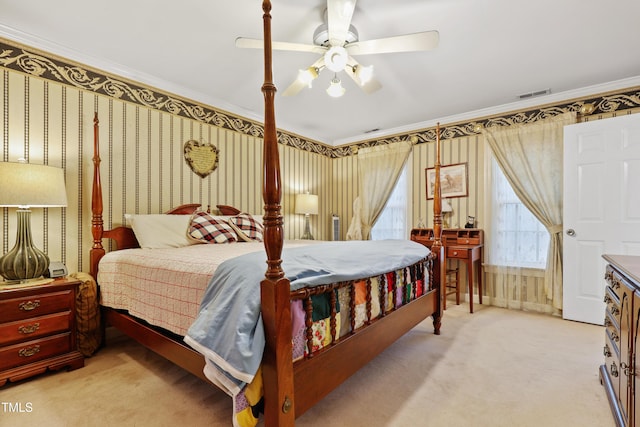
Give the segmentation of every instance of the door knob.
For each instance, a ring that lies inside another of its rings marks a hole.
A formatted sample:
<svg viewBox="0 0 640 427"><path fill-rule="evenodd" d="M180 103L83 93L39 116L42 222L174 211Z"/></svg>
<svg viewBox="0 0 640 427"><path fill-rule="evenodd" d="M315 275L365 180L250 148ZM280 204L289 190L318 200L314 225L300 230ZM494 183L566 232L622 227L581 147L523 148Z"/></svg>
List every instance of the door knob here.
<svg viewBox="0 0 640 427"><path fill-rule="evenodd" d="M572 229L568 229L566 232L567 235L571 237L574 237L576 234L574 230Z"/></svg>

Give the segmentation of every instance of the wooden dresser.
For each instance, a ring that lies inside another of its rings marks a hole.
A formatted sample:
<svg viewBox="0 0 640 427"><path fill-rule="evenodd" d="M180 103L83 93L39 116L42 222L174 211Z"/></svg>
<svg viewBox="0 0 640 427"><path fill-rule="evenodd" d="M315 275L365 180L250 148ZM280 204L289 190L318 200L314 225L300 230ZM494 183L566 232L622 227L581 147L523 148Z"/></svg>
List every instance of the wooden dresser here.
<svg viewBox="0 0 640 427"><path fill-rule="evenodd" d="M76 337L75 302L80 281L62 278L50 283L25 287L0 289L0 387L8 381L16 381L51 370L57 370L65 367L72 369L84 366L84 358L77 348Z"/></svg>
<svg viewBox="0 0 640 427"><path fill-rule="evenodd" d="M482 270L484 238L484 234L482 229L444 229L442 233L442 243L445 249L445 260L453 259L465 264L467 269L470 313L473 313L473 293L474 275L477 279L478 287L478 299L480 304L482 304ZM434 238L432 228L417 228L411 230L410 239L428 247L432 246ZM474 265L477 265L477 274L474 269Z"/></svg>
<svg viewBox="0 0 640 427"><path fill-rule="evenodd" d="M608 263L605 274L606 288L604 297L606 305L605 320L605 328L604 363L600 368L600 380L605 388L616 424L620 426L637 426L636 419L640 419L640 415L636 416L636 408L640 408L637 404L636 386L636 355L639 351L637 339L640 327L640 256L604 255L603 257Z"/></svg>

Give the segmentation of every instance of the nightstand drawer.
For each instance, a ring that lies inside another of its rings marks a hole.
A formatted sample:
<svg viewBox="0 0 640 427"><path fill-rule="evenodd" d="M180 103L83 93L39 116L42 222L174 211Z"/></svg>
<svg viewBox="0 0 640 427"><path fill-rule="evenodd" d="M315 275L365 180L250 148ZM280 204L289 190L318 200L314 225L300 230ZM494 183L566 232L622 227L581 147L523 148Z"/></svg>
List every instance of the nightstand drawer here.
<svg viewBox="0 0 640 427"><path fill-rule="evenodd" d="M0 348L0 370L25 365L57 355L71 351L71 333L65 333L41 339L32 340L27 342Z"/></svg>
<svg viewBox="0 0 640 427"><path fill-rule="evenodd" d="M5 345L33 339L69 330L71 326L71 311L58 313L21 320L3 324L0 324L0 345Z"/></svg>
<svg viewBox="0 0 640 427"><path fill-rule="evenodd" d="M31 295L27 296L0 301L0 323L14 321L43 315L63 311L68 311L69 307L73 307L74 292L70 289L64 291Z"/></svg>
<svg viewBox="0 0 640 427"><path fill-rule="evenodd" d="M469 251L465 248L457 248L454 246L450 246L446 247L446 257L449 258L465 259L468 258Z"/></svg>
<svg viewBox="0 0 640 427"><path fill-rule="evenodd" d="M479 245L480 243L480 238L458 237L456 241L457 244L468 245Z"/></svg>

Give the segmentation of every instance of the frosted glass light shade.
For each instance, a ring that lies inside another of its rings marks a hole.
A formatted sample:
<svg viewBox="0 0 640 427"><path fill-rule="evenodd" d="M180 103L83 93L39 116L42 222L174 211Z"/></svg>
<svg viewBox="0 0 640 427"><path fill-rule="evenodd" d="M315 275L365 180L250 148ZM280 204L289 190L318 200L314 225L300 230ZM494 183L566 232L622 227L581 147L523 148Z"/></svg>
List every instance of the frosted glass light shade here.
<svg viewBox="0 0 640 427"><path fill-rule="evenodd" d="M327 89L326 91L329 96L336 98L343 96L345 92L345 88L341 85L341 81L336 77L334 77L331 81L330 85Z"/></svg>

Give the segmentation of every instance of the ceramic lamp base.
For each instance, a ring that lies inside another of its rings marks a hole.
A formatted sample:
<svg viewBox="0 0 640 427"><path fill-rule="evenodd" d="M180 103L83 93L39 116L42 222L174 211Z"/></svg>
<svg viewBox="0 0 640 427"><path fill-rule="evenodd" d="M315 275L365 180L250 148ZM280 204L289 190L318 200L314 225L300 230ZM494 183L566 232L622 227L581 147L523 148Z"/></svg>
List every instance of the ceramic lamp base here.
<svg viewBox="0 0 640 427"><path fill-rule="evenodd" d="M35 247L32 242L30 227L30 220L31 212L27 209L17 209L17 215L18 221L16 243L12 249L0 258L0 275L8 281L24 281L41 277L47 269L49 265L49 259L47 255Z"/></svg>

